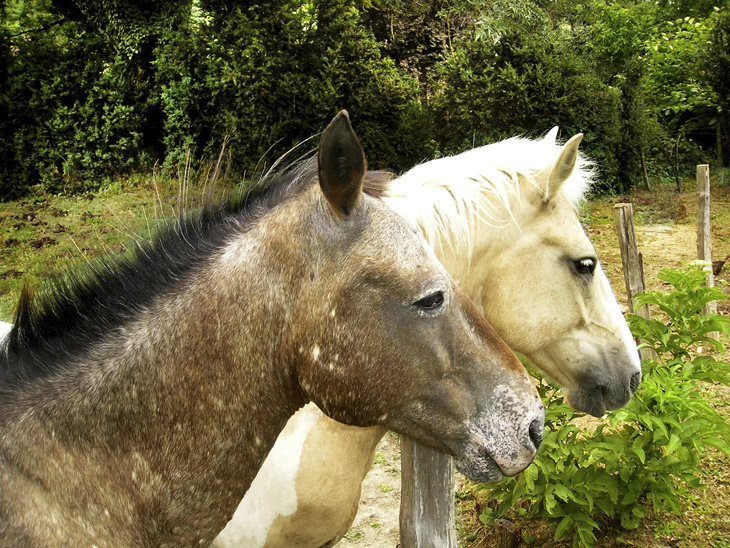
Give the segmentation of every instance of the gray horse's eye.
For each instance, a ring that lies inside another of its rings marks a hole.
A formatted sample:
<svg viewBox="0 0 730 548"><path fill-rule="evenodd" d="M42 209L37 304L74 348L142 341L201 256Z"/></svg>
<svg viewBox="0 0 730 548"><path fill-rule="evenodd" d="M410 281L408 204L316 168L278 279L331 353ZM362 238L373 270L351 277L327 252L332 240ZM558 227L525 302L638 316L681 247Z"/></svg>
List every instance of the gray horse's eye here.
<svg viewBox="0 0 730 548"><path fill-rule="evenodd" d="M595 270L597 264L595 259L591 258L583 258L573 262L576 270L579 274L593 274Z"/></svg>
<svg viewBox="0 0 730 548"><path fill-rule="evenodd" d="M437 291L432 294L425 297L415 302L414 305L419 308L423 310L433 310L439 308L444 302L444 295L442 291Z"/></svg>

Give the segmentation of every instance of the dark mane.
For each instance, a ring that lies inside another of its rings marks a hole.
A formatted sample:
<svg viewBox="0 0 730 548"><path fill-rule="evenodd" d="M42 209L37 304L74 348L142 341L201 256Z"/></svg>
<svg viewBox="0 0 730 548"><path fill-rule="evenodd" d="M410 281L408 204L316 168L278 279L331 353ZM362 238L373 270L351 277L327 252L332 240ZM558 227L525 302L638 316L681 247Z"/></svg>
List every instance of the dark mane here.
<svg viewBox="0 0 730 548"><path fill-rule="evenodd" d="M26 286L19 301L14 326L0 346L0 396L42 377L46 377L67 366L72 360L103 340L108 333L125 325L157 297L177 288L213 254L227 243L232 234L244 231L279 204L295 195L318 179L316 158L310 157L252 184L246 192L230 196L219 203L168 219L150 240L134 240L130 246L132 250L119 256L104 256L49 280L34 297ZM372 172L372 182L367 184L369 194L380 196L391 177L383 172Z"/></svg>

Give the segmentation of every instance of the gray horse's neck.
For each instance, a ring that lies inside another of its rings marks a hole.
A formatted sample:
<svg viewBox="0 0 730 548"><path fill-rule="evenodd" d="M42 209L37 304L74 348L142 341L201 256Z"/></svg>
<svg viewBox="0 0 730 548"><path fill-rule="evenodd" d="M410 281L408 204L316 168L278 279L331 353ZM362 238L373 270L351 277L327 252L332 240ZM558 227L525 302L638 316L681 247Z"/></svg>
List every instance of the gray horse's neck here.
<svg viewBox="0 0 730 548"><path fill-rule="evenodd" d="M232 283L231 265L221 260L210 271L197 277L186 291L153 306L85 357L83 363L24 392L14 413L0 412L0 474L5 476L0 501L0 546L12 539L27 539L26 546L165 546L199 546L211 541L232 515L289 416L306 401L279 346L290 296L266 275L267 264L236 264ZM243 239L238 250L256 256L256 246Z"/></svg>

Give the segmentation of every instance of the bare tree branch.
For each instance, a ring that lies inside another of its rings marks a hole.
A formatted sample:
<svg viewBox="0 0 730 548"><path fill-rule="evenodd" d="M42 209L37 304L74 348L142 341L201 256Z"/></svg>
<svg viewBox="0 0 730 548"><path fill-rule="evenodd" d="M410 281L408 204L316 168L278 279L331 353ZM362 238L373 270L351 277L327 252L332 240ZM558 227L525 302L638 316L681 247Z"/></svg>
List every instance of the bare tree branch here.
<svg viewBox="0 0 730 548"><path fill-rule="evenodd" d="M36 29L32 29L21 32L17 34L9 35L8 38L13 38L33 33L39 33L44 32L67 21L65 18L51 22L41 27Z"/></svg>

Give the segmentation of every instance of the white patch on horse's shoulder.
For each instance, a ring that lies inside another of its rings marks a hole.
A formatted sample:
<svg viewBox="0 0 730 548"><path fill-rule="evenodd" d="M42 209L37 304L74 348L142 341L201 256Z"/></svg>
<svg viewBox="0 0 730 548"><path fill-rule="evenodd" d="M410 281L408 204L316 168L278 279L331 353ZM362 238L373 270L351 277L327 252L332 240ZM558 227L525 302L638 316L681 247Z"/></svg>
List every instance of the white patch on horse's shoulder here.
<svg viewBox="0 0 730 548"><path fill-rule="evenodd" d="M289 421L281 433L230 522L215 540L210 548L231 548L241 546L252 548L260 548L264 546L269 529L277 517L292 515L297 509L296 478L299 468L303 447L310 432L319 420L327 420L311 402L298 411ZM276 493L275 498L269 495Z"/></svg>

